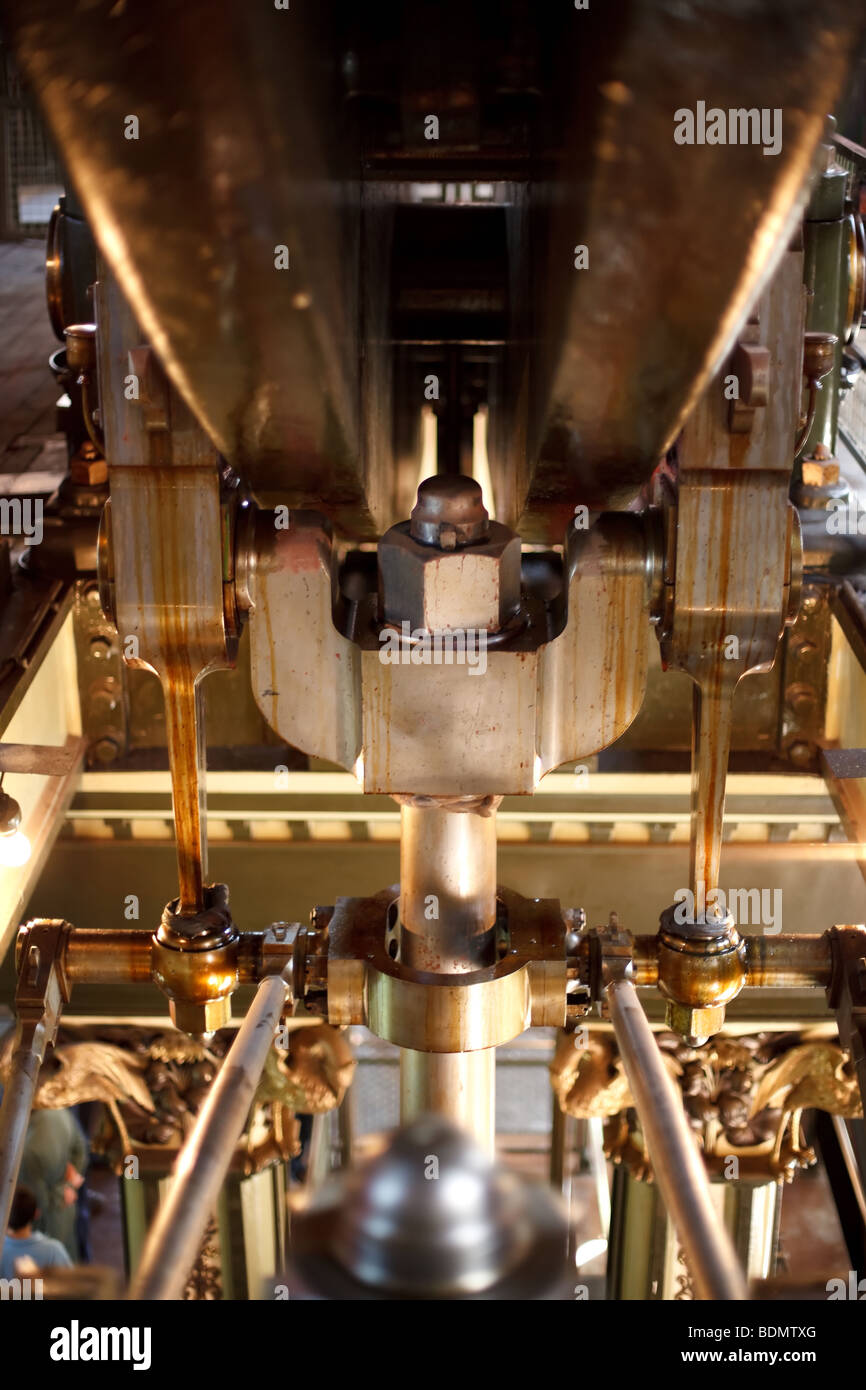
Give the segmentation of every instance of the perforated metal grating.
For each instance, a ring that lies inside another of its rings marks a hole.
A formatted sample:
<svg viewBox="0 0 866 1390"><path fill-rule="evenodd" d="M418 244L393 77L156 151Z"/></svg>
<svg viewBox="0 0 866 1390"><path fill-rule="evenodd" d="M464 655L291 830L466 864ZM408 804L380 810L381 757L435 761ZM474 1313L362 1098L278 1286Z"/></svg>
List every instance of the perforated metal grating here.
<svg viewBox="0 0 866 1390"><path fill-rule="evenodd" d="M62 169L42 121L30 96L24 88L8 53L2 52L0 66L0 184L2 188L1 230L4 237L43 235L53 208L64 187Z"/></svg>

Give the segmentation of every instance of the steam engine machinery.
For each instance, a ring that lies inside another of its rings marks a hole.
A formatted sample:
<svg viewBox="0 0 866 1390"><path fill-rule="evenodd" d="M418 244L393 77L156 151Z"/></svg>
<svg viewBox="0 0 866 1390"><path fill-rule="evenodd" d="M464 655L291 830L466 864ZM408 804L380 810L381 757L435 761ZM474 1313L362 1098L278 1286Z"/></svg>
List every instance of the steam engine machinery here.
<svg viewBox="0 0 866 1390"><path fill-rule="evenodd" d="M801 1113L820 1114L825 1162L863 1203L866 977L864 912L866 617L862 469L843 441L845 400L856 397L866 273L861 193L866 156L842 122L866 20L848 0L639 0L601 5L241 3L3 0L1 30L42 111L69 178L49 228L46 281L68 472L46 504L40 544L7 542L0 631L4 827L34 844L29 862L5 869L0 930L16 1024L1 1055L0 1198L4 1231L32 1107L75 1046L124 1048L124 1027L144 1029L149 1054L126 1051L122 1084L83 1070L86 1094L116 1107L123 1192L132 1299L179 1299L219 1235L226 1184L263 1180L242 1209L248 1284L223 1278L223 1297L571 1299L580 1264L561 1202L495 1157L497 1057L525 1036L544 1048L553 1086L552 1175L561 1188L579 1150L594 1157L607 1245L608 1297L754 1298L775 1272L781 1186L814 1157ZM399 1130L367 1158L349 1134L353 1039L399 1056ZM292 1117L340 1108L342 1173L284 1219ZM176 1133L146 1086L161 1067L159 1086L198 1097ZM644 1216L668 1254L635 1253Z"/></svg>

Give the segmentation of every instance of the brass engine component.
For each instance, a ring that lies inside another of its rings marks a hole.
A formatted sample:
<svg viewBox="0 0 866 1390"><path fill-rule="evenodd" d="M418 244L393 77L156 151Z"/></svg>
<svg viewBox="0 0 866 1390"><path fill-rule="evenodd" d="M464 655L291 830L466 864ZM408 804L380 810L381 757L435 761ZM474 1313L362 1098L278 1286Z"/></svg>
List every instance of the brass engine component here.
<svg viewBox="0 0 866 1390"><path fill-rule="evenodd" d="M771 669L784 628L796 619L800 578L799 518L788 497L795 442L794 402L800 399L804 308L802 250L789 249L747 327L748 352L737 355L697 405L677 445L676 481L661 478L660 493L666 504L667 535L664 604L658 633L663 664L686 672L694 682L692 749L692 805L690 887L697 899L718 886L726 780L732 731L734 691L745 674ZM747 390L751 414L747 432L730 432L726 404L727 389ZM755 359L760 339L769 355L757 358L765 369L755 383Z"/></svg>
<svg viewBox="0 0 866 1390"><path fill-rule="evenodd" d="M304 970L308 980L326 981L326 999L320 987L306 987L322 1008L331 1024L365 1024L381 1037L412 1051L448 1053L467 1052L494 1047L515 1038L529 1026L565 1026L567 996L565 925L558 904L550 900L528 900L506 890L500 890L500 939L504 945L495 964L469 972L449 974L419 970L398 961L388 952L397 920L392 892L386 890L369 899L338 899L325 934L320 931L315 944L319 965L313 966L308 955Z"/></svg>
<svg viewBox="0 0 866 1390"><path fill-rule="evenodd" d="M172 1021L177 1028L192 1034L209 1033L227 1025L231 1017L231 996L238 984L238 953L239 935L229 912L227 887L218 884L204 889L204 909L194 916L180 916L178 899L169 903L164 910L161 923L153 939L153 979L168 997Z"/></svg>
<svg viewBox="0 0 866 1390"><path fill-rule="evenodd" d="M666 1020L669 1027L696 1047L721 1030L725 1016L725 1005L739 993L746 981L745 946L730 917L716 921L701 918L681 925L675 922L672 907L662 915L658 949L658 986L666 1001Z"/></svg>
<svg viewBox="0 0 866 1390"><path fill-rule="evenodd" d="M622 735L643 703L652 636L648 615L661 578L655 514L614 513L600 517L590 529L569 528L565 546L566 628L560 630L536 607L523 628L487 642L483 678L468 662L426 662L411 647L386 653L375 611L360 602L348 637L336 623L335 559L331 539L322 517L292 511L290 527L278 526L279 513L260 512L239 537L237 568L243 605L249 607L252 682L255 698L268 723L296 748L356 771L367 792L432 796L529 794L543 774L570 760L590 756ZM461 551L441 552L412 541L416 549L459 571ZM273 640L280 614L294 613L293 641L279 644Z"/></svg>

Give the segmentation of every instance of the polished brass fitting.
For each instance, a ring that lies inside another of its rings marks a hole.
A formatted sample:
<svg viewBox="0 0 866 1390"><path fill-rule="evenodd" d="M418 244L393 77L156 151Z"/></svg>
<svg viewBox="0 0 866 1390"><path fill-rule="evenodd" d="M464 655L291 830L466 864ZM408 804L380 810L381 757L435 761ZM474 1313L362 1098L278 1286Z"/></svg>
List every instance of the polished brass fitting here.
<svg viewBox="0 0 866 1390"><path fill-rule="evenodd" d="M218 883L204 889L205 910L194 915L180 915L177 898L163 910L161 924L153 938L152 965L154 981L168 997L171 1019L176 1028L191 1034L210 1033L227 1025L231 1017L231 996L238 984L238 951L240 938L228 908L228 888Z"/></svg>
<svg viewBox="0 0 866 1390"><path fill-rule="evenodd" d="M661 915L658 942L658 988L666 1000L666 1025L693 1046L699 1046L720 1031L724 1023L726 1004L740 992L746 980L745 944L736 929L731 915L703 915L680 923L676 915L685 909L681 906L668 908Z"/></svg>
<svg viewBox="0 0 866 1390"><path fill-rule="evenodd" d="M332 1026L362 1024L387 1041L416 1052L455 1053L488 1049L512 1040L530 1026L563 1027L567 1024L568 984L565 923L557 901L527 898L503 888L498 890L497 961L469 972L448 974L423 971L401 962L387 947L396 939L393 891L388 889L368 899L338 899L329 920L326 941L317 925L324 910L319 908L313 928L298 936L295 947L295 997L327 1017Z"/></svg>

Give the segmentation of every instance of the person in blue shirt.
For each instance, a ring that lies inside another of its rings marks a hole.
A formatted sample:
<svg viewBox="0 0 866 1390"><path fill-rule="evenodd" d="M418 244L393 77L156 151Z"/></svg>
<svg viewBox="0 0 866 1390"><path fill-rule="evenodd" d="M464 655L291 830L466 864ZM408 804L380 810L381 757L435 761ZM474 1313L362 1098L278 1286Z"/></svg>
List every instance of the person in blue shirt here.
<svg viewBox="0 0 866 1390"><path fill-rule="evenodd" d="M16 1262L27 1256L40 1271L53 1266L71 1266L72 1262L63 1244L58 1239L33 1231L32 1227L39 1214L35 1196L27 1187L19 1186L16 1190L11 1207L7 1234L0 1252L0 1279L8 1280L16 1277Z"/></svg>

